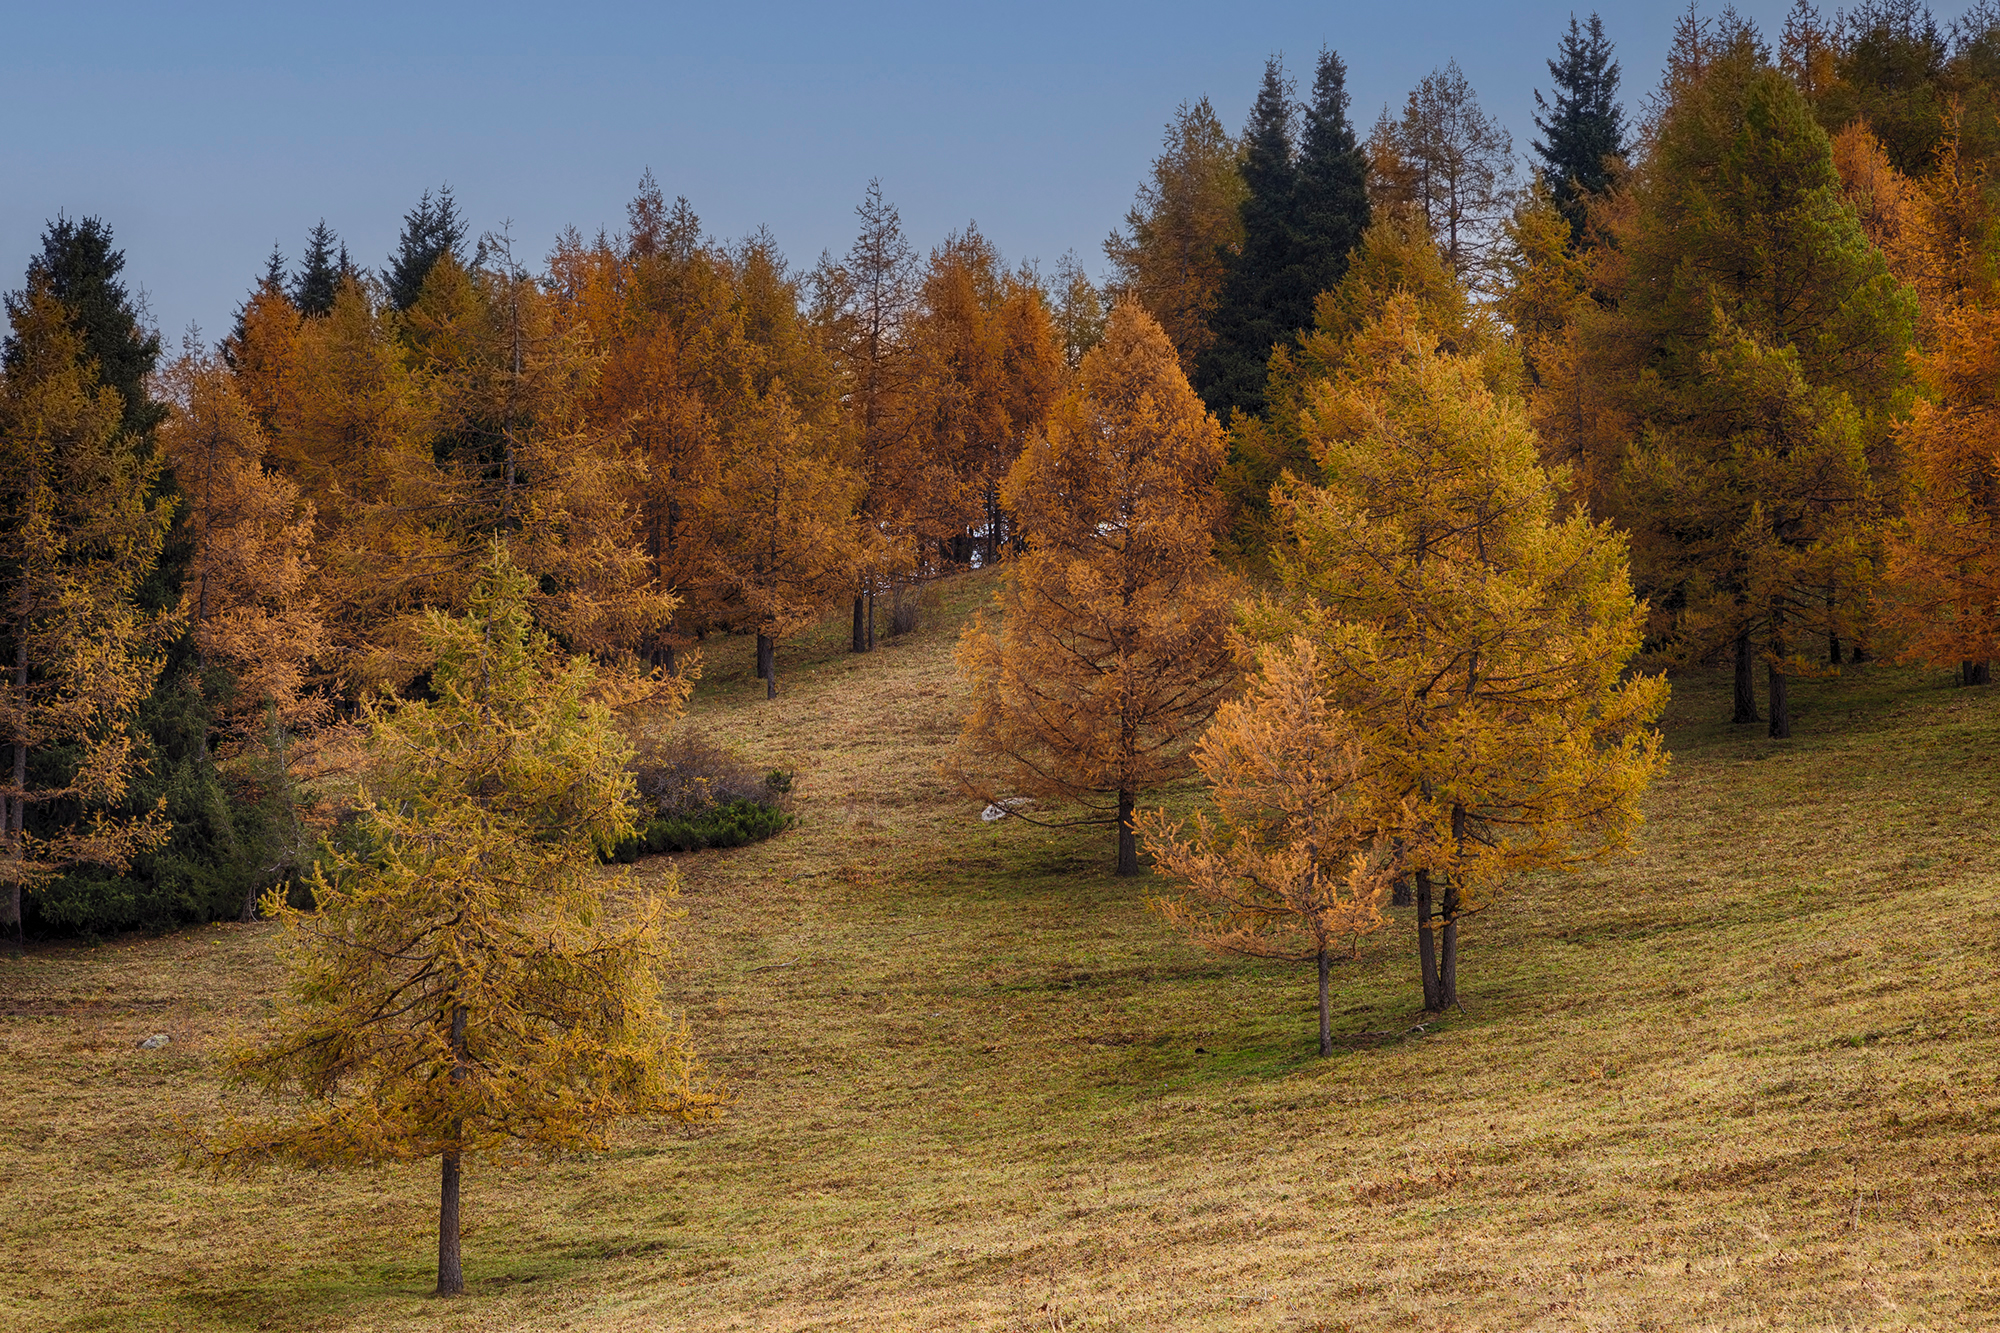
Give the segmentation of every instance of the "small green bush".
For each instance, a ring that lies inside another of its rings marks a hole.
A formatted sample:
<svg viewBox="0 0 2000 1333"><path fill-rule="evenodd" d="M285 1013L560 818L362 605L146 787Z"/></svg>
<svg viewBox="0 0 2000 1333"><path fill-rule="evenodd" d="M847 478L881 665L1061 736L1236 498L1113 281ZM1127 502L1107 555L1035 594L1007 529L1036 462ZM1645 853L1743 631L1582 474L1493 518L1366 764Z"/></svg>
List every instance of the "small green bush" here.
<svg viewBox="0 0 2000 1333"><path fill-rule="evenodd" d="M788 827L794 818L780 809L750 801L738 800L719 804L694 813L655 817L639 834L620 843L614 850L611 858L620 863L629 863L642 855L692 851L715 847L735 847L770 837Z"/></svg>

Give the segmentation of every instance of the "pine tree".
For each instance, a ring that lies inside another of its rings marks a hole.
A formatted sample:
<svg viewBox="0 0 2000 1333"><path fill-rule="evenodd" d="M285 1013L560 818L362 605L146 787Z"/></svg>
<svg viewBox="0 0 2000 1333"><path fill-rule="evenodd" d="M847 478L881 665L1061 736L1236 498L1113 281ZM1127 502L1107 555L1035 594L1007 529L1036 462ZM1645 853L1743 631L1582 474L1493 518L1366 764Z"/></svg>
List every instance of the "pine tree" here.
<svg viewBox="0 0 2000 1333"><path fill-rule="evenodd" d="M1573 243L1583 240L1587 199L1607 194L1612 182L1610 160L1623 158L1627 152L1622 108L1617 98L1620 70L1598 14L1593 12L1584 26L1572 15L1559 49L1559 59L1547 61L1554 88L1552 105L1537 89L1535 125L1544 139L1532 143L1555 203L1569 221Z"/></svg>
<svg viewBox="0 0 2000 1333"><path fill-rule="evenodd" d="M437 262L449 254L463 268L469 263L462 249L468 231L447 184L434 200L426 190L415 208L405 216L397 247L382 275L391 308L400 312L415 304L421 293L424 282ZM346 267L344 254L341 267Z"/></svg>
<svg viewBox="0 0 2000 1333"><path fill-rule="evenodd" d="M290 292L294 305L306 316L321 316L331 311L338 287L347 267L344 247L322 217L310 233L307 249L299 271L293 280Z"/></svg>
<svg viewBox="0 0 2000 1333"><path fill-rule="evenodd" d="M166 410L148 396L146 380L157 364L162 349L158 333L146 328L120 276L125 264L123 252L113 249L112 231L100 220L90 216L77 223L61 216L44 230L42 251L29 262L29 283L45 282L49 296L69 310L69 322L81 341L81 356L96 362L98 382L121 396L123 429L141 436L162 420ZM8 336L0 360L11 369L19 356L15 335Z"/></svg>
<svg viewBox="0 0 2000 1333"><path fill-rule="evenodd" d="M465 1157L485 1151L600 1152L616 1119L644 1114L696 1121L714 1112L685 1031L666 1019L660 993L666 918L653 894L642 891L623 929L607 922L610 889L596 858L634 830L629 755L583 658L563 660L530 624L530 580L495 547L461 618L430 613L425 630L435 700L367 710L377 771L351 838L332 850L328 872L315 875L313 910L296 909L276 892L265 903L285 928L290 994L264 1034L231 1053L231 1073L281 1101L272 1119L234 1122L189 1150L194 1160L222 1171L273 1160L314 1167L435 1159L441 1164L437 1295L461 1295L460 1186Z"/></svg>
<svg viewBox="0 0 2000 1333"><path fill-rule="evenodd" d="M1125 229L1106 238L1103 249L1113 268L1115 293L1138 300L1155 317L1176 347L1184 373L1192 376L1214 339L1212 322L1232 256L1244 240L1241 208L1247 192L1240 169L1241 147L1225 130L1206 97L1194 103L1182 103L1167 126L1162 149L1125 220Z"/></svg>
<svg viewBox="0 0 2000 1333"><path fill-rule="evenodd" d="M1295 331L1311 327L1314 303L1319 295L1335 287L1346 273L1350 256L1371 223L1371 210L1368 193L1368 162L1350 119L1345 67L1335 51L1321 50L1311 100L1303 109L1303 124L1291 212L1293 239L1292 266L1285 285L1288 308L1281 313Z"/></svg>
<svg viewBox="0 0 2000 1333"><path fill-rule="evenodd" d="M1233 673L1226 635L1229 600L1213 552L1221 505L1214 481L1223 460L1223 434L1186 383L1170 341L1136 301L1115 306L1104 341L1085 357L1066 399L1021 455L1007 479L1004 499L1021 524L1028 551L1016 560L1000 597L1001 623L976 622L961 637L957 662L974 695L961 740L962 786L989 801L1000 799L985 771L1030 796L1082 803L1088 812L1079 822L1115 824L1119 874L1139 871L1133 814L1141 793L1190 770L1190 743L1225 693Z"/></svg>
<svg viewBox="0 0 2000 1333"><path fill-rule="evenodd" d="M1231 256L1211 325L1213 341L1196 362L1195 384L1208 408L1226 423L1237 411L1253 416L1263 411L1266 366L1274 348L1288 341L1310 316L1310 293L1302 312L1286 281L1294 256L1293 204L1296 178L1293 89L1277 56L1267 60L1262 82L1242 138L1243 157L1239 169L1246 189L1240 208L1242 248Z"/></svg>

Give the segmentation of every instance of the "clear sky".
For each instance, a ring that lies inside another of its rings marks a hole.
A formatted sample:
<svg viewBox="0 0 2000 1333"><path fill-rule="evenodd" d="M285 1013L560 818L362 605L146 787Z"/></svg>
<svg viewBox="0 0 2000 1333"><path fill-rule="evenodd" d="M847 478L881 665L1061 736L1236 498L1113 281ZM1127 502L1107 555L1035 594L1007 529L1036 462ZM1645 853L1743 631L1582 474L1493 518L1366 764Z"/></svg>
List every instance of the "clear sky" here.
<svg viewBox="0 0 2000 1333"><path fill-rule="evenodd" d="M308 229L323 216L364 265L380 266L419 193L448 181L475 231L510 225L522 254L544 254L562 226L616 229L640 173L650 166L669 197L685 194L712 233L730 239L767 224L796 265L848 247L864 186L876 176L920 248L973 220L1010 258L1053 262L1068 249L1099 272L1103 237L1121 220L1177 103L1207 94L1230 127L1240 127L1270 52L1305 82L1322 43L1343 54L1362 131L1429 71L1453 58L1526 154L1534 100L1572 8L1556 3L1242 3L828 4L379 4L60 3L0 0L0 284L14 289L45 222L60 211L107 220L170 343L192 321L212 338L223 333L275 240L295 262ZM1654 87L1680 3L1633 3L1602 11L1622 64L1628 114ZM1753 0L1738 6L1774 39L1789 1ZM1965 7L1945 0L1941 21Z"/></svg>

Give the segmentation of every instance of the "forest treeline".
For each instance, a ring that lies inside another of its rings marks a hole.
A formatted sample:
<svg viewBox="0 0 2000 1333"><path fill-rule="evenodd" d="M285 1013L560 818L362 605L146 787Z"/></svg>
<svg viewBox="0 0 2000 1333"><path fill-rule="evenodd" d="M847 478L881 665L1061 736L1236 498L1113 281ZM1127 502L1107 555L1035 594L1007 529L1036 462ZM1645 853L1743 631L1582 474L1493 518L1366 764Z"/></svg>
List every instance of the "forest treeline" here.
<svg viewBox="0 0 2000 1333"><path fill-rule="evenodd" d="M1982 684L1996 647L1994 362L2000 359L2000 253L1991 165L2000 148L2000 11L1984 3L1945 27L1913 0L1882 0L1829 20L1801 0L1775 40L1733 14L1683 17L1658 88L1628 118L1609 36L1595 15L1560 38L1527 169L1451 62L1360 131L1337 54L1322 52L1303 91L1274 59L1239 134L1202 99L1182 105L1094 284L1077 264L1013 265L972 225L921 253L871 184L848 252L796 268L767 233L724 242L646 176L617 234L568 234L531 262L505 234L474 235L447 189L418 202L384 265L365 270L322 222L294 267L275 251L227 337L167 352L134 307L106 224L58 218L11 296L0 391L7 928L96 931L239 914L312 855L316 828L299 783L341 761L344 729L368 699L433 697L433 613L463 613L498 544L541 631L631 695L683 674L711 635L749 634L773 695L788 635L839 607L858 653L906 622L915 588L964 567L1012 566L1005 622L974 628L960 652L977 698L967 737L1023 791L1103 803L1133 864L1144 791L1197 768L1225 790L1231 746L1278 743L1251 703L1288 700L1331 753L1398 745L1411 763L1502 763L1516 698L1474 669L1449 722L1389 739L1361 705L1404 689L1385 607L1403 585L1357 581L1354 515L1424 558L1468 507L1483 514L1462 559L1518 577L1509 602L1465 596L1451 612L1478 644L1543 642L1521 669L1544 710L1535 741L1573 784L1444 809L1460 858L1436 877L1443 920L1467 910L1481 876L1526 864L1510 829L1571 823L1611 839L1643 780L1657 696L1618 695L1619 626L1659 662L1734 663L1736 720L1790 734L1787 682L1872 655L1941 663ZM1222 883L1221 848L1158 828L1163 861ZM1121 682L1104 717L1052 692L1067 670ZM1358 929L1374 890L1357 880L1312 920ZM1353 802L1382 773L1355 769L1305 802ZM1228 916L1182 910L1194 929L1245 944ZM1551 607L1573 618L1562 654L1548 648Z"/></svg>

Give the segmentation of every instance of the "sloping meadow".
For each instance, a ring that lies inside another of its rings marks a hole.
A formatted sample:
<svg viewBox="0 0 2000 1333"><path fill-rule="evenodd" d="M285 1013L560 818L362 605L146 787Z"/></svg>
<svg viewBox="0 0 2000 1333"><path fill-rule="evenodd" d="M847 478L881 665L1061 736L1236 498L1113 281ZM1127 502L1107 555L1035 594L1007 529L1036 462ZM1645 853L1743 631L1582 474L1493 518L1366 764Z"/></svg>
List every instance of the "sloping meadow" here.
<svg viewBox="0 0 2000 1333"><path fill-rule="evenodd" d="M957 730L952 634L992 585L973 575L947 586L925 628L850 657L837 620L801 637L776 701L750 675L748 641L714 639L688 724L758 767L793 770L795 827L754 846L639 861L632 874L683 874L684 950L676 998L731 1105L721 1121L695 1129L629 1124L612 1155L539 1164L471 1163L466 1176L468 1301L428 1302L435 1218L431 1167L214 1181L181 1170L160 1130L178 1116L212 1120L229 1101L214 1060L230 1026L255 1019L281 982L264 925L39 950L1 966L0 1324L26 1329L1281 1328L1972 1328L2000 1321L2000 1023L1989 1000L1999 903L1991 778L2000 702L1926 674L1874 666L1798 687L1796 740L1723 726L1726 678L1678 678L1668 729L1674 755L1632 859L1517 886L1466 927L1461 1012L1423 1021L1407 910L1336 972L1336 1055L1318 1060L1308 970L1209 958L1174 937L1144 902L1157 885L1112 878L1109 832L984 823L938 774Z"/></svg>

